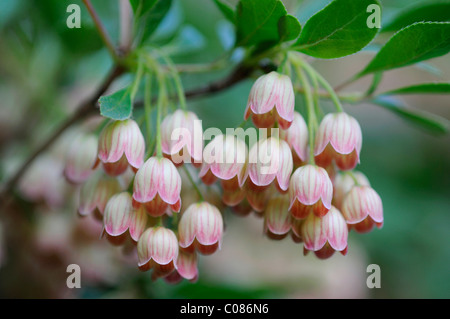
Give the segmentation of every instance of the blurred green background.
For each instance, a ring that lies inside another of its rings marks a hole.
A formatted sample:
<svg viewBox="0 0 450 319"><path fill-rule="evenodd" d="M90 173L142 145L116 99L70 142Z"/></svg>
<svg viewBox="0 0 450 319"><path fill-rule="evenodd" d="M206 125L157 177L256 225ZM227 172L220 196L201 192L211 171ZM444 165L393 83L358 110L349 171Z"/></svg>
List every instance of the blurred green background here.
<svg viewBox="0 0 450 319"><path fill-rule="evenodd" d="M200 280L194 284L186 282L173 286L161 281L151 282L149 274L139 272L132 262L123 260L121 250L99 242L98 237L82 243L66 238L73 228L81 227L72 202L59 209L51 210L40 204L22 201L11 211L0 213L0 297L91 297L216 298L450 298L450 137L432 135L373 105L360 104L343 107L359 120L363 133L363 146L359 170L364 172L383 200L385 223L383 228L364 235L351 232L348 257L335 255L330 260L320 261L311 256L302 257L303 248L287 239L281 242L271 241L262 236L262 220L253 216L242 218L227 212L225 218L227 227L222 250L213 256L203 257L200 262ZM2 0L0 4L0 180L4 180L39 143L99 84L112 64L81 1L45 0L34 1ZM169 43L176 63L209 63L222 55L233 38L233 30L211 0L174 0L171 10L154 36L154 42L160 45ZM203 120L204 127L233 128L241 123L248 94L254 79L249 79L228 90L212 96L190 100L187 106ZM416 66L385 72L379 91L420 83L435 81L450 81L450 56L446 56L429 61L436 75ZM337 60L317 60L312 63L334 86L363 68L373 55L369 50ZM410 106L430 111L450 119L449 96L409 96L404 99ZM91 1L115 42L118 37L118 1ZM284 1L289 13L297 16L302 24L329 1L307 0L303 1ZM204 74L183 75L185 89L198 87L224 76L232 69L228 68ZM65 288L67 262L82 263L83 289L74 291ZM67 6L77 2L82 8L82 29L68 29L65 24ZM406 6L426 1L383 0L383 21L387 21ZM378 264L381 268L381 289L368 289L366 285L368 264ZM365 78L344 89L349 92L366 90L371 78ZM41 236L45 238L42 251L32 249ZM3 214L14 213L14 223L2 220ZM60 247L51 243L63 237L68 243ZM117 86L130 82L130 76L124 75ZM303 107L302 97L297 96L298 109ZM10 225L21 225L18 229L11 229ZM323 101L324 108L328 110L328 101Z"/></svg>

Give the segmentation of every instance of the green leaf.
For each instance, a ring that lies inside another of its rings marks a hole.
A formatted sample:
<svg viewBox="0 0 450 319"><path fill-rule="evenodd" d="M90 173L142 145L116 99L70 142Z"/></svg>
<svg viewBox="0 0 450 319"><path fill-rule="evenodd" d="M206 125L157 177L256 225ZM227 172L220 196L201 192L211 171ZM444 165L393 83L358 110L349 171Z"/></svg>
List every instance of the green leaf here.
<svg viewBox="0 0 450 319"><path fill-rule="evenodd" d="M430 22L443 22L450 21L450 2L446 1L447 2L437 1L438 2L427 1L427 3L422 3L409 8L404 9L400 14L394 17L394 19L387 23L385 23L382 29L382 32L395 31L399 30L407 26L417 22L421 22L425 21Z"/></svg>
<svg viewBox="0 0 450 319"><path fill-rule="evenodd" d="M423 83L425 84L420 84L401 88L382 93L382 95L406 94L446 94L450 93L450 83Z"/></svg>
<svg viewBox="0 0 450 319"><path fill-rule="evenodd" d="M100 112L102 116L115 120L124 120L129 118L132 114L132 106L130 92L129 88L125 88L107 96L103 96L99 98Z"/></svg>
<svg viewBox="0 0 450 319"><path fill-rule="evenodd" d="M294 47L299 51L314 57L327 59L334 58L338 58L358 52L371 42L378 32L377 28L369 28L367 24L367 20L371 14L367 12L368 5L380 5L378 0L335 0L323 9L311 17L304 26L299 39Z"/></svg>
<svg viewBox="0 0 450 319"><path fill-rule="evenodd" d="M297 18L291 15L287 15L282 17L281 17L278 22L278 31L281 43L282 42L294 40L298 37L301 31L301 25Z"/></svg>
<svg viewBox="0 0 450 319"><path fill-rule="evenodd" d="M273 42L277 43L279 41L278 24L281 17L285 16L287 12L283 4L280 0L241 0L237 7L236 21L237 31L237 46L248 46L260 44L266 42Z"/></svg>
<svg viewBox="0 0 450 319"><path fill-rule="evenodd" d="M445 134L448 133L450 126L450 122L446 119L437 115L427 112L419 110L415 110L407 107L400 102L400 101L389 98L384 97L380 97L371 101L373 103L383 107L393 112L397 115L410 122L435 133Z"/></svg>
<svg viewBox="0 0 450 319"><path fill-rule="evenodd" d="M131 5L135 14L135 18L138 24L138 38L140 43L146 40L154 33L161 22L168 12L172 4L172 0L130 0Z"/></svg>
<svg viewBox="0 0 450 319"><path fill-rule="evenodd" d="M219 9L225 17L228 20L232 23L235 24L236 22L235 10L228 4L220 0L214 0L214 1Z"/></svg>
<svg viewBox="0 0 450 319"><path fill-rule="evenodd" d="M383 46L375 57L370 63L358 76L361 76L372 72L381 71L397 68L413 64L422 61L447 54L450 50L450 23L432 22L420 22L412 25L399 31Z"/></svg>

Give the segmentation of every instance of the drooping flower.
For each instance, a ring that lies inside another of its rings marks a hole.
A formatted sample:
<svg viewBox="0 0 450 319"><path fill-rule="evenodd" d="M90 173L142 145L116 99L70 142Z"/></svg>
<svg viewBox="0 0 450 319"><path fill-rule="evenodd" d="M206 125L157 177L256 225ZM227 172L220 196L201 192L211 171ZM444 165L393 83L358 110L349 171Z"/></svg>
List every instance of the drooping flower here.
<svg viewBox="0 0 450 319"><path fill-rule="evenodd" d="M333 187L331 182L325 169L317 166L308 164L297 169L291 177L289 190L290 204L289 209L293 217L301 219L301 218L305 218L312 212L318 217L326 215L330 208L333 194Z"/></svg>
<svg viewBox="0 0 450 319"><path fill-rule="evenodd" d="M140 270L145 271L152 269L154 270L154 274L153 278L162 277L170 274L175 269L175 265L179 254L178 243L177 238L173 231L167 228L161 227L151 227L144 231L144 232L140 237L137 245L138 259L138 266Z"/></svg>
<svg viewBox="0 0 450 319"><path fill-rule="evenodd" d="M210 185L218 179L221 181L222 187L224 189L223 198L224 203L230 206L235 206L246 196L243 187L248 174L247 169L247 160L248 152L246 144L234 135L218 135L204 148L204 161L199 176L205 184Z"/></svg>
<svg viewBox="0 0 450 319"><path fill-rule="evenodd" d="M352 228L361 233L368 232L376 225L380 229L383 224L383 208L381 199L377 192L369 186L354 186L347 195L343 201L342 210L343 215L348 224L352 226Z"/></svg>
<svg viewBox="0 0 450 319"><path fill-rule="evenodd" d="M260 140L254 145L252 147L249 154L248 175L248 182L258 187L266 187L272 184L276 180L275 186L283 193L287 191L289 186L289 181L293 168L293 163L292 154L289 145L284 141L271 136L270 138Z"/></svg>
<svg viewBox="0 0 450 319"><path fill-rule="evenodd" d="M345 197L355 184L355 180L361 186L370 186L370 182L364 174L358 171L352 171L353 176L347 173L343 172L337 174L333 183L334 185L333 205L342 211L342 205Z"/></svg>
<svg viewBox="0 0 450 319"><path fill-rule="evenodd" d="M174 212L180 212L181 202L180 194L181 190L181 178L174 164L167 158L150 157L141 167L136 174L134 182L133 197L135 206L144 205L149 215L155 217L163 215L169 206Z"/></svg>
<svg viewBox="0 0 450 319"><path fill-rule="evenodd" d="M145 141L137 123L134 120L128 119L123 121L114 121L107 124L100 133L98 147L98 159L96 163L96 167L102 161L104 169L108 174L115 176L122 174L126 170L129 164L134 170L140 169L144 161L145 149Z"/></svg>
<svg viewBox="0 0 450 319"><path fill-rule="evenodd" d="M197 255L195 251L191 253L187 252L180 248L179 252L178 257L175 264L175 270L163 279L169 283L176 283L180 282L183 278L188 280L191 282L196 282L198 278Z"/></svg>
<svg viewBox="0 0 450 319"><path fill-rule="evenodd" d="M206 202L191 204L183 214L178 225L179 243L180 247L190 252L196 250L205 255L213 254L219 247L220 250L223 232L223 220L220 211L214 206Z"/></svg>
<svg viewBox="0 0 450 319"><path fill-rule="evenodd" d="M292 222L292 218L288 208L289 208L289 195L283 195L281 196L274 197L269 200L264 212L264 230L266 234L269 238L278 240L284 238L288 234L291 229Z"/></svg>
<svg viewBox="0 0 450 319"><path fill-rule="evenodd" d="M341 170L349 170L354 168L359 162L359 158L362 145L362 136L361 129L356 119L343 112L338 113L331 113L326 115L320 124L316 137L314 153L316 163L323 167L330 165L333 160Z"/></svg>
<svg viewBox="0 0 450 319"><path fill-rule="evenodd" d="M80 188L78 211L81 216L85 216L94 212L96 217L103 219L104 210L108 201L114 194L119 193L122 189L117 179L108 176L104 176L100 171L89 178L89 180Z"/></svg>
<svg viewBox="0 0 450 319"><path fill-rule="evenodd" d="M72 142L68 150L64 172L64 174L68 181L74 183L84 183L94 171L93 167L96 161L98 141L96 136L89 134L79 134Z"/></svg>
<svg viewBox="0 0 450 319"><path fill-rule="evenodd" d="M129 235L134 242L138 241L146 226L148 218L143 208L137 209L133 209L131 195L127 192L123 192L113 196L108 202L105 208L104 217L104 229L103 234L107 236L108 240L112 243L117 245L124 243L127 238L127 229Z"/></svg>
<svg viewBox="0 0 450 319"><path fill-rule="evenodd" d="M332 206L327 214L322 217L318 217L314 214L310 214L304 221L302 224L302 238L304 242L304 254L306 255L308 251L313 251L319 259L325 259L331 257L335 251L341 252L341 254L346 255L347 251L348 228L344 218L336 208Z"/></svg>
<svg viewBox="0 0 450 319"><path fill-rule="evenodd" d="M288 76L280 74L276 72L271 72L258 78L251 89L248 100L244 118L247 119L251 116L254 123L258 128L269 128L273 126L277 120L281 129L288 129L294 119L294 92L291 80Z"/></svg>
<svg viewBox="0 0 450 319"><path fill-rule="evenodd" d="M167 115L161 124L162 151L164 155L173 161L176 166L180 165L184 162L189 162L196 166L200 166L202 162L203 142L203 135L202 124L196 115L192 112L182 110L178 110L171 114Z"/></svg>
<svg viewBox="0 0 450 319"><path fill-rule="evenodd" d="M294 112L294 119L292 125L286 130L280 130L280 138L286 141L293 150L293 157L294 165L299 166L307 161L308 143L308 129L304 119L298 112Z"/></svg>

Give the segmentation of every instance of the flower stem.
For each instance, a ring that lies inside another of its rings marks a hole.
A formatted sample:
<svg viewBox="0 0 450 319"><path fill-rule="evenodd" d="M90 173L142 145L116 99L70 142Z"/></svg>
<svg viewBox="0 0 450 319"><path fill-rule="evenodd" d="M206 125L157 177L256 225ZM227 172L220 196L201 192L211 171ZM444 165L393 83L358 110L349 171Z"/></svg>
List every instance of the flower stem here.
<svg viewBox="0 0 450 319"><path fill-rule="evenodd" d="M190 182L196 191L201 201L204 201L204 198L198 186L193 179L189 171L186 167L187 166L183 165L184 172L185 172Z"/></svg>
<svg viewBox="0 0 450 319"><path fill-rule="evenodd" d="M157 150L157 155L158 157L162 157L162 147L161 126L162 114L162 110L167 101L167 96L165 79L163 74L158 70L157 73L158 82L159 86L159 92L157 106L157 125L156 130L157 138L156 136Z"/></svg>

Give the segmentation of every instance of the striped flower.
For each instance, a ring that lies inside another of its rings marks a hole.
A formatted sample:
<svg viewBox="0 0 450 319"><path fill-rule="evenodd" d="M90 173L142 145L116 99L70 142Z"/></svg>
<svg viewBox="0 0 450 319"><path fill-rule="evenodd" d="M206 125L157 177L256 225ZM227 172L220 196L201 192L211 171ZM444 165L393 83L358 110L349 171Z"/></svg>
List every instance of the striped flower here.
<svg viewBox="0 0 450 319"><path fill-rule="evenodd" d="M333 194L333 185L325 169L314 165L306 165L297 169L291 177L289 190L290 204L289 209L293 217L300 219L305 218L312 212L319 217L326 215L330 208Z"/></svg>
<svg viewBox="0 0 450 319"><path fill-rule="evenodd" d="M288 76L280 74L276 72L269 72L271 73L259 77L251 89L248 100L244 118L247 119L251 116L256 127L261 128L268 128L273 126L277 120L281 129L288 129L294 120L294 92L291 80Z"/></svg>
<svg viewBox="0 0 450 319"><path fill-rule="evenodd" d="M379 228L381 228L383 224L383 208L381 199L377 192L369 186L354 186L344 199L342 210L344 217L348 224L358 232L364 233L365 232L369 232L375 225Z"/></svg>
<svg viewBox="0 0 450 319"><path fill-rule="evenodd" d="M180 247L189 252L193 252L196 248L201 254L208 255L214 253L219 248L220 250L223 232L223 220L220 211L214 206L206 202L191 204L183 214L178 225L179 243Z"/></svg>
<svg viewBox="0 0 450 319"><path fill-rule="evenodd" d="M135 171L141 167L144 161L145 145L145 141L143 136L137 123L130 119L122 121L114 121L109 123L100 133L98 147L98 158L96 166L102 161L104 169L108 174L115 176L122 174L126 170L128 166L131 166Z"/></svg>
<svg viewBox="0 0 450 319"><path fill-rule="evenodd" d="M304 254L306 255L309 251L313 251L319 259L325 259L331 257L335 251L339 251L345 256L347 252L348 229L345 220L341 214L333 205L325 216L321 217L311 214L306 218L302 224L302 238L304 242Z"/></svg>
<svg viewBox="0 0 450 319"><path fill-rule="evenodd" d="M181 200L180 196L181 188L181 178L175 166L170 160L163 158L151 157L141 167L136 174L134 182L133 194L134 206L144 205L149 215L156 217L163 215L169 206L174 212L179 212L181 207Z"/></svg>
<svg viewBox="0 0 450 319"><path fill-rule="evenodd" d="M293 151L293 161L296 166L300 166L307 161L308 143L308 129L304 119L298 112L294 112L294 119L292 125L286 130L280 130L280 138L286 141Z"/></svg>
<svg viewBox="0 0 450 319"><path fill-rule="evenodd" d="M349 170L354 168L359 162L359 158L362 145L362 136L361 129L356 119L345 113L342 112L338 113L331 113L326 115L320 124L316 138L315 146L314 150L315 160L318 165L324 167L329 166L333 160L341 170Z"/></svg>
<svg viewBox="0 0 450 319"><path fill-rule="evenodd" d="M289 212L289 199L288 195L284 195L280 196L274 197L269 200L264 212L264 230L266 234L269 238L277 240L282 239L286 236L291 229L292 222L292 218Z"/></svg>

